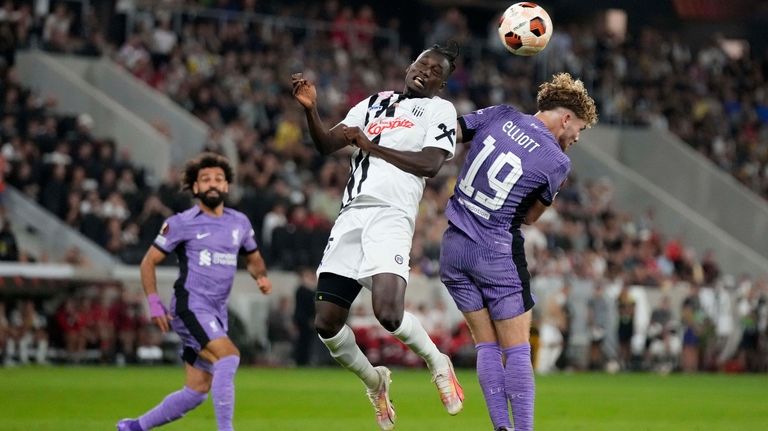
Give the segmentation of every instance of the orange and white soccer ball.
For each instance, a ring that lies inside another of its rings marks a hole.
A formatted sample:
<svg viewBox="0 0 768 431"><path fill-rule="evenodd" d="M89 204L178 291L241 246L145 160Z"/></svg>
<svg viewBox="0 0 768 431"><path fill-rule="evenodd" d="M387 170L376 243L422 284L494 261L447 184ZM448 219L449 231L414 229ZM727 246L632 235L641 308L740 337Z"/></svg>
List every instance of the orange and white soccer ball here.
<svg viewBox="0 0 768 431"><path fill-rule="evenodd" d="M504 47L513 54L523 56L530 56L536 54L546 47L553 32L552 22L547 12L540 6L531 2L521 2L512 5L504 11L499 20L498 33Z"/></svg>

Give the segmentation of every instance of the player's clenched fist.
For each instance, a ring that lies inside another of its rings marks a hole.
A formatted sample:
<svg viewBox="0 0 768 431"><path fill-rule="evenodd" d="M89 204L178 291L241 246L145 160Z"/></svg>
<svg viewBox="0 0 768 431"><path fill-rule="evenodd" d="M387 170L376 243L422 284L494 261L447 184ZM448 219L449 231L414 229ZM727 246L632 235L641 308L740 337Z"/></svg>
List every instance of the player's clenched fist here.
<svg viewBox="0 0 768 431"><path fill-rule="evenodd" d="M370 151L371 147L375 144L371 141L368 138L362 130L358 127L343 127L343 133L347 142L352 145L359 147L362 151Z"/></svg>
<svg viewBox="0 0 768 431"><path fill-rule="evenodd" d="M298 102L306 109L311 109L315 107L316 103L317 95L315 86L304 78L302 73L296 73L291 76L293 90L292 93Z"/></svg>

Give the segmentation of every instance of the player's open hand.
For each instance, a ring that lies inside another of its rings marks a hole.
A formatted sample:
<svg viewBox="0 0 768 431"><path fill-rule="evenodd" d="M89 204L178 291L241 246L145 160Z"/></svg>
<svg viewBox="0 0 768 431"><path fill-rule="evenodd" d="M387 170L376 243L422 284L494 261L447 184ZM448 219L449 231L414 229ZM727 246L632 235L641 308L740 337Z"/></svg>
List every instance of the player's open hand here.
<svg viewBox="0 0 768 431"><path fill-rule="evenodd" d="M261 276L256 279L258 287L263 294L267 294L271 293L272 289L272 284L268 277L264 276Z"/></svg>
<svg viewBox="0 0 768 431"><path fill-rule="evenodd" d="M359 127L344 127L342 130L345 138L348 144L356 146L364 151L369 151L375 145L365 134Z"/></svg>
<svg viewBox="0 0 768 431"><path fill-rule="evenodd" d="M296 73L291 76L293 90L292 93L295 99L306 109L311 109L316 106L317 94L315 86L304 78L302 73Z"/></svg>

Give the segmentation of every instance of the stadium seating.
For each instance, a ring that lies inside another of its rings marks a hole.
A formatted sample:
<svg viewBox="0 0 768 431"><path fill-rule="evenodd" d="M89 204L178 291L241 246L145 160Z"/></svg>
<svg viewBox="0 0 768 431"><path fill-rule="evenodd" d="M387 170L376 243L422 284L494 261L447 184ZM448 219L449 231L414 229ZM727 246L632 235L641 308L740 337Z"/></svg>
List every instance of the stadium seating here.
<svg viewBox="0 0 768 431"><path fill-rule="evenodd" d="M112 57L130 72L197 116L215 130L206 148L220 152L223 136L235 141L239 153L236 206L250 216L270 267L288 270L318 264L346 177L347 165L343 156L320 158L303 132L303 119L289 93L288 76L298 70L309 70L323 98L322 113L328 125L340 120L350 106L374 90L400 87L402 73L417 46L395 51L389 39L372 37L378 24L367 9L350 18L347 10L326 10L316 6L303 10L305 18L337 23L315 32L285 26L277 33L271 20L231 21L224 16L180 12L175 29L163 15L145 14L121 44L122 34L104 43L83 36L77 45L85 52L112 51ZM533 75L560 69L584 77L596 98L603 123L642 125L669 129L754 191L768 198L768 163L763 154L768 108L759 96L766 83L749 79L759 74L761 62L730 59L715 45L696 50L656 29L649 29L621 45L581 25L556 33L545 72L535 63L482 51L491 61L478 62L470 49L446 88L462 113L489 104L506 102L533 110ZM96 138L90 133L87 114L59 117L48 111L51 101L18 85L11 67L2 80L0 126L9 184L35 198L44 207L128 263L137 264L165 217L190 205L190 199L176 194L176 175L156 189L149 188L142 168L118 156L109 137ZM765 308L766 286L755 280L725 281L712 255L698 254L676 239L662 237L649 214L626 214L612 204L610 183L599 181L581 182L575 175L562 190L553 210L526 232L530 268L534 275L556 278L591 291L600 283L622 285L608 297L619 312L619 298L634 305L621 286L647 286L664 292L685 285L715 289L739 287L736 300L750 316ZM453 162L428 184L418 217L411 262L414 272L430 277L437 276L440 236L446 225L442 212L451 193L457 165ZM629 356L604 355L603 361L616 360L629 368L633 357L649 364L651 339L674 330L687 334L680 354L684 359L686 346L706 344L698 336L717 325L690 294L686 303L676 304L677 327L665 326L650 338L647 345L627 346ZM439 19L430 38L439 38L439 29L454 26L463 20L453 12ZM288 64L280 54L285 50L301 51L305 64ZM69 50L56 36L42 36L44 49ZM357 32L340 31L346 18L360 25ZM710 369L724 365L710 355L701 365ZM287 6L273 10L275 17L296 10ZM567 322L559 330L576 334ZM381 341L366 333L374 348ZM502 81L505 73L521 79ZM537 328L546 323L537 315ZM574 367L590 366L573 360ZM455 337L466 337L457 327ZM21 36L20 46L31 43ZM709 127L720 122L728 127Z"/></svg>

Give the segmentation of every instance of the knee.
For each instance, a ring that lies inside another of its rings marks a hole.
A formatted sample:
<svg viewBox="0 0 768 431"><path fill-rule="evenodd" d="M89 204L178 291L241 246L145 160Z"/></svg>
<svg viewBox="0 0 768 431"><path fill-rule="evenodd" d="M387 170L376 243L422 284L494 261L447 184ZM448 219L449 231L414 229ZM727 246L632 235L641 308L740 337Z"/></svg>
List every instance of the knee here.
<svg viewBox="0 0 768 431"><path fill-rule="evenodd" d="M383 307L374 310L374 314L381 325L390 332L393 332L399 328L402 322L403 314L402 308L388 306L390 307Z"/></svg>
<svg viewBox="0 0 768 431"><path fill-rule="evenodd" d="M327 316L319 314L315 315L315 329L318 335L324 339L328 339L334 336L339 333L343 326L345 322L342 320L336 319L331 316Z"/></svg>
<svg viewBox="0 0 768 431"><path fill-rule="evenodd" d="M201 394L206 395L210 392L212 383L212 378L210 375L205 377L201 376L198 378L187 379L186 383L186 387L196 392Z"/></svg>
<svg viewBox="0 0 768 431"><path fill-rule="evenodd" d="M385 298L378 297L373 299L373 307L374 315L382 326L389 331L393 332L399 328L402 322L404 313L404 308L403 301L399 300L396 298L385 297Z"/></svg>
<svg viewBox="0 0 768 431"><path fill-rule="evenodd" d="M204 394L208 394L211 388L211 382L209 381L203 381L199 382L195 382L194 384L188 384L187 386L192 390L199 393Z"/></svg>

